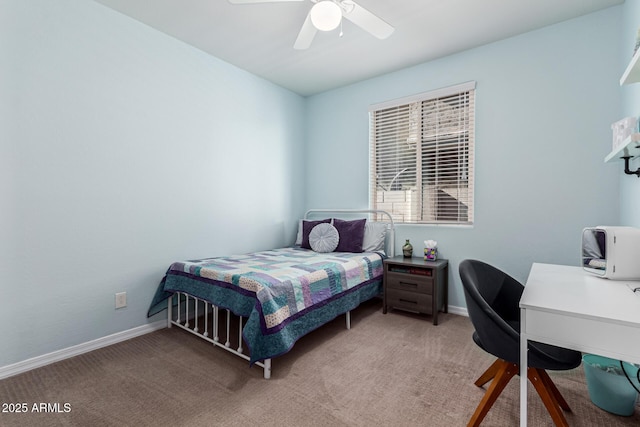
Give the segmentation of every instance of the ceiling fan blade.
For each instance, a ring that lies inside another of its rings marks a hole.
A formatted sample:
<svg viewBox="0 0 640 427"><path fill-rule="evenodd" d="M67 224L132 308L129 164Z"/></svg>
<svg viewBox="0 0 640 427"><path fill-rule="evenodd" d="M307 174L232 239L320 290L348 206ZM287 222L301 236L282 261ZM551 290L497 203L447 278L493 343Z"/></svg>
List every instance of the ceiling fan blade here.
<svg viewBox="0 0 640 427"><path fill-rule="evenodd" d="M356 25L380 39L384 39L390 36L394 32L395 28L371 12L350 0L343 0L341 3L345 9L343 16Z"/></svg>
<svg viewBox="0 0 640 427"><path fill-rule="evenodd" d="M246 4L265 3L286 2L293 2L306 1L304 0L228 0L230 3L235 4Z"/></svg>
<svg viewBox="0 0 640 427"><path fill-rule="evenodd" d="M293 47L298 50L303 50L309 48L318 30L315 27L311 21L310 13L307 16L304 22L296 40Z"/></svg>

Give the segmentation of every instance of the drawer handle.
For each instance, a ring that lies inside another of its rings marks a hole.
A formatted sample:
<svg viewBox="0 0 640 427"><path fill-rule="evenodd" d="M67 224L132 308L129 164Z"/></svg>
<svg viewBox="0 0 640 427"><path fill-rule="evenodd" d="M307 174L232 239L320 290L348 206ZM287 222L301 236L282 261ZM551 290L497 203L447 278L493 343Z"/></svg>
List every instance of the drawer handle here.
<svg viewBox="0 0 640 427"><path fill-rule="evenodd" d="M416 301L408 300L400 298L399 301L401 302L414 304L418 304L418 302Z"/></svg>
<svg viewBox="0 0 640 427"><path fill-rule="evenodd" d="M402 285L412 286L417 287L418 285L417 283L413 283L409 282L399 281L399 284Z"/></svg>

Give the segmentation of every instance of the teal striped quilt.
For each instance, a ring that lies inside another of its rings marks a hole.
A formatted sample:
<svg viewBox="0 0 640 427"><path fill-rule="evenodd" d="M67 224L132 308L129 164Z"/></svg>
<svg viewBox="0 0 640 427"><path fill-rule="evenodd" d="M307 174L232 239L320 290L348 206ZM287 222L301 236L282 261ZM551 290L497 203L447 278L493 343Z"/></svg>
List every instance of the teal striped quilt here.
<svg viewBox="0 0 640 427"><path fill-rule="evenodd" d="M161 302L174 292L186 292L248 319L242 335L251 352L251 363L280 355L288 351L300 337L382 292L382 255L377 253L350 253L342 252L320 253L297 247L292 247L227 257L219 257L173 263L162 280L148 314L153 315L167 306Z"/></svg>

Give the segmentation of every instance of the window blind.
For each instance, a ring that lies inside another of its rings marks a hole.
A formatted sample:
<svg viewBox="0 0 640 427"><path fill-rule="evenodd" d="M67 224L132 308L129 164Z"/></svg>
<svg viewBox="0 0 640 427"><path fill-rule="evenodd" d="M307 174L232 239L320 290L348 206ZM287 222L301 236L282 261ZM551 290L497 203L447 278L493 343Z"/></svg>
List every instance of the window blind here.
<svg viewBox="0 0 640 427"><path fill-rule="evenodd" d="M471 82L373 106L370 110L370 204L372 209L380 209L390 212L395 221L403 223L444 224L473 224L474 139L475 95L475 82Z"/></svg>

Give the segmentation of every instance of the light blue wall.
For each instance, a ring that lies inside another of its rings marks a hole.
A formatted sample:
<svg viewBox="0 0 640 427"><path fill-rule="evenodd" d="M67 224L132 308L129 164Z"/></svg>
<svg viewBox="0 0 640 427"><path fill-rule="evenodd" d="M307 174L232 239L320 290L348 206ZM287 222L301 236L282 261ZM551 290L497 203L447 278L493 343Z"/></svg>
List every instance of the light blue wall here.
<svg viewBox="0 0 640 427"><path fill-rule="evenodd" d="M588 225L616 222L620 218L618 185L623 185L623 194L640 192L635 177L620 178L619 166L602 164L610 143L610 123L622 117L622 90L617 86L627 42L632 47L637 22L626 17L631 10L637 16L638 0L575 20L305 99L275 86L93 2L82 0L4 0L0 1L0 161L0 340L0 367L148 323L146 312L153 291L169 264L175 260L283 246L294 240L295 222L307 207L366 207L368 202L368 105L469 80L477 80L476 223L473 228L400 226L397 246L407 237L419 248L421 240L431 238L440 241L441 255L451 260L451 305L464 306L457 274L458 261L468 257L481 258L498 265L523 281L533 261L572 263L577 261L580 229ZM129 307L114 311L114 293L127 291ZM626 110L639 104L624 91ZM620 30L624 10L625 33L622 48Z"/></svg>
<svg viewBox="0 0 640 427"><path fill-rule="evenodd" d="M0 1L0 231L0 367L148 323L146 313L153 293L166 268L175 260L250 251L286 245L294 240L296 221L304 211L304 99L89 0L4 0ZM114 294L122 290L128 293L128 308L114 310Z"/></svg>
<svg viewBox="0 0 640 427"><path fill-rule="evenodd" d="M621 224L640 228L640 179L633 175L626 175L622 172L624 164L619 160L616 164L619 170L620 182L620 206ZM633 52L640 23L640 0L626 0L623 6L624 10L621 42L622 52L619 69L621 74L626 68ZM621 87L623 102L623 111L618 119L625 117L640 117L640 84L635 83ZM630 169L635 171L640 165L640 161L636 160L631 162Z"/></svg>
<svg viewBox="0 0 640 427"><path fill-rule="evenodd" d="M619 82L621 6L609 9L442 59L311 97L308 101L307 207L339 206L363 209L368 205L368 107L372 104L472 80L477 82L476 102L475 225L471 228L419 226L400 226L397 233L396 252L408 237L419 252L424 239L433 239L439 242L441 256L450 260L450 305L465 307L457 270L459 262L466 258L482 259L505 270L518 279L524 281L533 262L578 264L581 229L586 226L616 223L619 219L618 166L602 163L611 143L610 124L619 118L622 110Z"/></svg>

